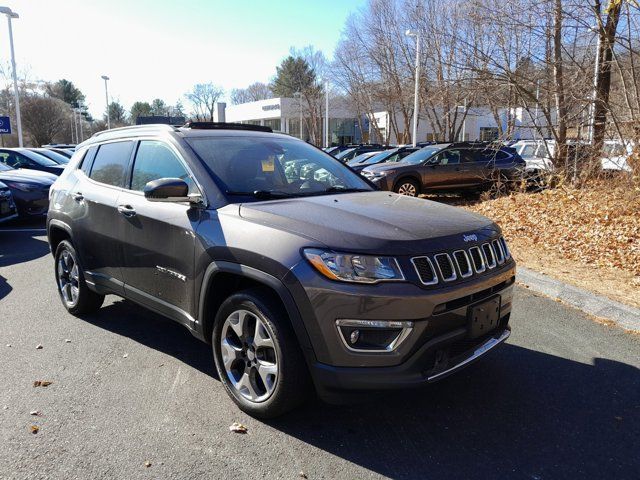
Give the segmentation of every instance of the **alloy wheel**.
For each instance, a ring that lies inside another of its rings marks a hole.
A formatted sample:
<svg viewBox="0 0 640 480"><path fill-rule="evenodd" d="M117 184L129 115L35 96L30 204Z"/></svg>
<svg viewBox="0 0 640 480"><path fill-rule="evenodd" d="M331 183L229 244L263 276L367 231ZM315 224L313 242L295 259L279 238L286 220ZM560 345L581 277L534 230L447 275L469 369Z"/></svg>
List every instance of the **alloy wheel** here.
<svg viewBox="0 0 640 480"><path fill-rule="evenodd" d="M410 183L403 183L398 189L398 194L404 195L411 196L415 197L418 194L414 185Z"/></svg>
<svg viewBox="0 0 640 480"><path fill-rule="evenodd" d="M278 356L271 331L267 324L255 314L247 310L236 310L229 315L223 324L220 341L222 360L227 377L235 390L244 398L252 402L262 402L268 399L276 388L279 373Z"/></svg>
<svg viewBox="0 0 640 480"><path fill-rule="evenodd" d="M77 303L79 294L79 270L77 262L72 253L68 250L64 250L61 254L58 260L58 272L57 270L59 288L64 301L68 306L72 307Z"/></svg>

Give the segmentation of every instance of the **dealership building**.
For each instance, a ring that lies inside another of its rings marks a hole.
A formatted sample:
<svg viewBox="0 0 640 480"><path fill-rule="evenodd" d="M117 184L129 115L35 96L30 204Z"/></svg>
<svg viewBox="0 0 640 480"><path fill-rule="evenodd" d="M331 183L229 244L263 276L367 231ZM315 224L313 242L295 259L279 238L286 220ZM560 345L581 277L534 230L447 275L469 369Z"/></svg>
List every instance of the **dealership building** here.
<svg viewBox="0 0 640 480"><path fill-rule="evenodd" d="M300 137L308 141L310 136L305 121L301 121L301 114L306 117L306 109L304 103L295 98L274 98L235 105L227 105L221 102L217 104L214 116L214 121L240 123L266 126L275 131L284 132L296 137ZM356 143L361 142L362 134L356 116L343 106L330 104L329 111L329 144L338 144ZM324 129L324 115L321 123L321 128ZM302 122L302 137L299 133ZM324 139L324 130L319 138ZM322 104L322 114L326 113Z"/></svg>

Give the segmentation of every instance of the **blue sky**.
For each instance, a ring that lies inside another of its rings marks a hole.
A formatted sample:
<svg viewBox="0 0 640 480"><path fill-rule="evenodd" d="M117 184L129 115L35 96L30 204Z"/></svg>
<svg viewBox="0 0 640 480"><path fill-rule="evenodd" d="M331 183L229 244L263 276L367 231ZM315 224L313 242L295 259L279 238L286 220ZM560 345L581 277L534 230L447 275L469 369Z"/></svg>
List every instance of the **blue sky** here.
<svg viewBox="0 0 640 480"><path fill-rule="evenodd" d="M90 111L95 115L101 115L104 110L104 88L100 75L110 75L110 96L128 107L136 100L150 101L158 96L171 104L180 99L193 84L212 81L228 91L232 88L246 86L255 81L267 81L274 75L276 65L288 54L290 47L312 45L331 56L349 14L363 5L366 0L319 0L315 1L253 0L202 0L188 1L166 0L6 0L3 4L18 12L21 18L14 21L14 34L18 71L26 71L32 80L54 80L66 78L72 81L85 93ZM0 61L5 65L9 59L6 20L0 21Z"/></svg>

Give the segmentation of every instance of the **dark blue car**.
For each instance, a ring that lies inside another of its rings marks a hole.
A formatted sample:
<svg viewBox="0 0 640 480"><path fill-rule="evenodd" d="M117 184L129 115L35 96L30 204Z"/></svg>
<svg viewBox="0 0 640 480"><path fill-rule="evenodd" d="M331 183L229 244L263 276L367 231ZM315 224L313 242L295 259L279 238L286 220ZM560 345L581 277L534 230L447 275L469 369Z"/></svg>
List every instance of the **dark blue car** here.
<svg viewBox="0 0 640 480"><path fill-rule="evenodd" d="M2 148L0 151L0 162L10 167L18 169L26 169L47 172L58 176L64 171L64 166L59 164L45 156L25 148Z"/></svg>

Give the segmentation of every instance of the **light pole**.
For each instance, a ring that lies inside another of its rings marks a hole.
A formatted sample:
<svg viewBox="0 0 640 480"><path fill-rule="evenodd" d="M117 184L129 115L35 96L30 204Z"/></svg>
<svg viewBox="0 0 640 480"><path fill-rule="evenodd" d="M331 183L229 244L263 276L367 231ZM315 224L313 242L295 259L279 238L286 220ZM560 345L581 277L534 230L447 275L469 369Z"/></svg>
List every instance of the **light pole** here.
<svg viewBox="0 0 640 480"><path fill-rule="evenodd" d="M15 100L16 106L16 116L18 136L19 147L23 147L23 140L20 109L16 67L12 28L12 18L19 18L19 15L8 7L0 7L0 13L6 15L8 20L8 24L10 47L13 78Z"/></svg>
<svg viewBox="0 0 640 480"><path fill-rule="evenodd" d="M413 147L416 147L417 139L417 124L419 108L419 83L420 61L420 36L418 32L410 29L405 32L407 36L416 38L416 51L415 74L414 108L413 124L412 143Z"/></svg>
<svg viewBox="0 0 640 480"><path fill-rule="evenodd" d="M299 125L300 133L299 137L302 141L303 137L303 131L302 133L303 127L303 122L302 107L301 92L294 92L294 97L298 98L299 108Z"/></svg>
<svg viewBox="0 0 640 480"><path fill-rule="evenodd" d="M104 80L105 86L105 90L106 108L107 124L107 128L110 129L110 123L109 106L108 87L107 83L109 79L109 77L105 75L100 76Z"/></svg>
<svg viewBox="0 0 640 480"><path fill-rule="evenodd" d="M466 137L466 118L468 110L467 109L467 100L465 97L463 109L464 107L462 130L462 143L466 141L465 135Z"/></svg>
<svg viewBox="0 0 640 480"><path fill-rule="evenodd" d="M325 148L329 148L329 83L327 80L325 83L325 143Z"/></svg>

